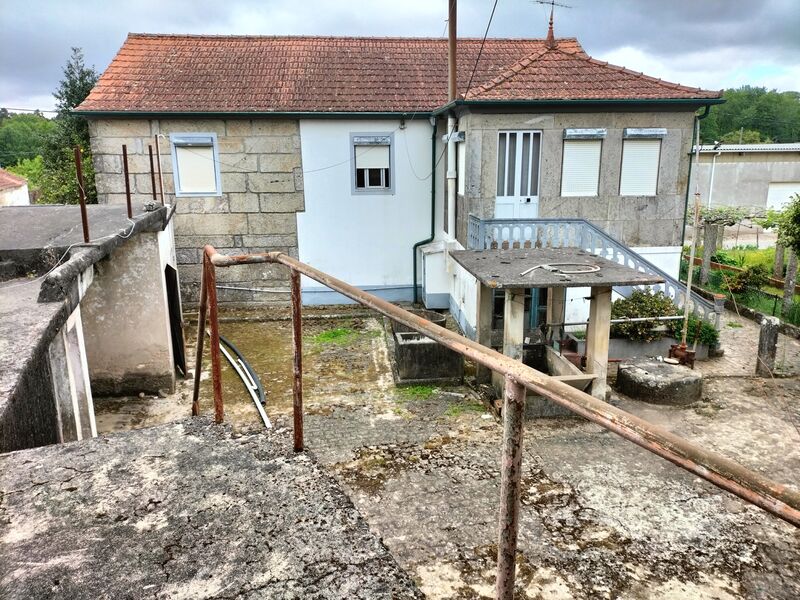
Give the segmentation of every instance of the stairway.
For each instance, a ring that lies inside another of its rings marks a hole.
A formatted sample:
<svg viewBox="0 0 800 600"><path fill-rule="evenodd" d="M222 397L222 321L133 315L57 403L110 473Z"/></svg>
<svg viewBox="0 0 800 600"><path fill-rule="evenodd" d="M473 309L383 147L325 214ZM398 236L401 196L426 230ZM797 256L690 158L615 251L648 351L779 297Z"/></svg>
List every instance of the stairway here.
<svg viewBox="0 0 800 600"><path fill-rule="evenodd" d="M686 300L686 286L681 282L585 219L574 218L534 219L491 219L483 220L469 214L468 229L468 249L562 247L579 248L645 273L657 275L664 279L665 283L648 286L653 292L660 291L673 300L677 307L682 308ZM715 310L714 304L693 291L690 296L690 308L694 314L713 323L719 329L719 314ZM616 292L627 297L634 288L615 288Z"/></svg>

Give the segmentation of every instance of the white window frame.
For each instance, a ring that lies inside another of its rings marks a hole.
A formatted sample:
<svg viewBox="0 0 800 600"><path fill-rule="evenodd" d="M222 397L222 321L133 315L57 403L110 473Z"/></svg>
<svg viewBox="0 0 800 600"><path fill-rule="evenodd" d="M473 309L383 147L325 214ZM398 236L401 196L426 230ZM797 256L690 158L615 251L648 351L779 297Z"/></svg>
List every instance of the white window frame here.
<svg viewBox="0 0 800 600"><path fill-rule="evenodd" d="M667 134L667 130L663 128L649 127L628 127L623 131L622 140L622 155L620 156L619 173L619 195L627 197L637 197L651 198L658 195L658 185L661 178L661 156L664 149L664 139ZM630 147L629 142L635 143L641 141L658 142L658 157L656 160L656 178L652 193L640 194L629 193L624 189L625 167L625 150L626 146Z"/></svg>
<svg viewBox="0 0 800 600"><path fill-rule="evenodd" d="M565 132L565 138L562 143L562 161L561 170L560 193L560 197L599 197L599 192L600 174L602 170L603 137L596 135L581 137L568 137ZM590 143L599 145L599 150L594 191L592 193L576 192L565 192L564 188L565 170L565 159L567 144L588 144ZM601 130L591 130L595 132ZM564 130L567 131L576 131L574 130Z"/></svg>
<svg viewBox="0 0 800 600"><path fill-rule="evenodd" d="M503 194L497 193L501 190L495 189L495 197L513 198L530 197L538 202L541 186L541 166L543 150L543 130L533 129L529 130L499 130L497 138L498 148L498 156L496 162L496 189L499 183L500 151L500 136L505 135L503 187ZM537 160L534 161L533 152L529 153L527 192L522 194L521 184L522 166L522 138L523 134L531 134L531 148L533 148L533 141L538 135L539 149ZM514 167L515 171L511 194L508 194L508 170L511 156L508 139L510 134L516 134L516 144L514 156ZM532 189L531 183L534 167L536 174L536 190Z"/></svg>
<svg viewBox="0 0 800 600"><path fill-rule="evenodd" d="M171 153L173 169L173 179L176 197L218 197L222 195L221 177L217 134L213 132L203 133L199 132L197 133L176 133L170 134ZM187 192L181 190L179 164L177 154L177 147L193 147L212 147L215 179L215 190L207 192Z"/></svg>
<svg viewBox="0 0 800 600"><path fill-rule="evenodd" d="M395 191L396 180L395 161L395 141L393 132L364 132L364 133L350 133L350 151L351 161L350 165L351 177L351 194L356 195L378 195L382 194L393 195ZM385 186L385 176L384 169L379 169L381 173L381 185L377 186L369 185L369 169L365 169L365 187L357 187L357 174L356 147L365 145L371 145L388 146L389 152L389 185Z"/></svg>

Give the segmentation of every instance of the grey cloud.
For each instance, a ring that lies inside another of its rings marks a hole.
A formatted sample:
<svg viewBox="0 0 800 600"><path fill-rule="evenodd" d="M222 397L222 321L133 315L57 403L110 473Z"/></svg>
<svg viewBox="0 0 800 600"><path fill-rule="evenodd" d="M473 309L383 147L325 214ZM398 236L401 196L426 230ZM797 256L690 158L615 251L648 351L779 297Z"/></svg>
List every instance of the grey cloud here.
<svg viewBox="0 0 800 600"><path fill-rule="evenodd" d="M129 32L308 34L441 36L446 16L446 0L389 0L382 2L307 0L141 0L137 2L86 0L80 3L57 0L38 3L36 12L23 0L4 0L0 31L0 106L46 96L56 87L71 46L83 47L88 62L103 71ZM556 8L556 35L578 37L588 52L596 55L625 46L633 47L678 66L695 51L737 48L754 61L800 64L800 1L791 0L565 0L573 9ZM539 37L546 35L548 9L527 0L500 0L490 36ZM461 0L459 7L459 35L482 37L493 0ZM686 62L687 71L694 67Z"/></svg>

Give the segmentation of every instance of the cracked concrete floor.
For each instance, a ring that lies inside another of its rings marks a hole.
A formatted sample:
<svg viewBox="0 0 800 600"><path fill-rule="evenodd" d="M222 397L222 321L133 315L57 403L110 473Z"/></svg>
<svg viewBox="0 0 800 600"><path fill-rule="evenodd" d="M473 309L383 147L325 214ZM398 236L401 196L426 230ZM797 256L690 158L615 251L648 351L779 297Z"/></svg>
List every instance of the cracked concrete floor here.
<svg viewBox="0 0 800 600"><path fill-rule="evenodd" d="M521 529L517 593L520 598L788 599L800 597L800 535L796 529L590 423L574 418L533 421L526 425ZM356 335L315 349L309 364L319 365L306 395L306 441L323 465L338 479L374 532L381 536L396 559L430 598L491 598L493 587L499 477L500 425L477 406L466 386L404 393L393 386L385 347L379 336ZM621 397L616 400L623 408L737 460L781 482L797 486L800 481L800 433L794 423L800 422L800 383L796 378L768 382L751 378L728 379L723 376L706 381L703 401L687 407L655 406ZM281 371L285 352L265 352L260 367L267 373ZM381 327L375 319L363 319L354 330L369 332ZM272 415L278 423L289 424L285 401ZM234 418L252 408L245 402L231 412ZM313 337L325 328L317 325L307 333ZM335 379L341 372L348 373L343 385Z"/></svg>
<svg viewBox="0 0 800 600"><path fill-rule="evenodd" d="M517 594L521 598L719 599L762 598L800 598L800 532L791 526L598 427L575 417L527 422L526 429ZM331 401L306 416L306 441L321 461L335 475L368 522L429 598L493 598L501 426L480 409L466 386L405 394L386 382L359 403ZM800 381L792 379L773 381L716 378L707 382L703 400L688 407L664 407L618 397L614 400L623 408L726 455L781 482L798 486L800 469L800 434L795 424L800 406Z"/></svg>

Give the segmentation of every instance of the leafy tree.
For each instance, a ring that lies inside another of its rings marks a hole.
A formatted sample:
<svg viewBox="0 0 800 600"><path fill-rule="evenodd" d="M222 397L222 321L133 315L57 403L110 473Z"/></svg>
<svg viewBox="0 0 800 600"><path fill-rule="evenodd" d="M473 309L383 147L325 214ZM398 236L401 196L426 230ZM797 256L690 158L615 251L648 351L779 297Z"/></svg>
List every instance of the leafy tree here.
<svg viewBox="0 0 800 600"><path fill-rule="evenodd" d="M72 112L88 95L98 78L95 68L85 66L83 53L80 48L72 48L72 53L63 70L64 76L54 94L58 113L54 120L56 127L48 137L43 152L43 164L44 170L41 188L42 196L41 201L51 203L78 203L78 185L75 171L73 147L79 146L84 154L82 162L86 196L88 202L96 202L96 192L90 146L88 124L85 118Z"/></svg>
<svg viewBox="0 0 800 600"><path fill-rule="evenodd" d="M779 92L761 87L743 86L739 88L724 90L723 97L727 102L712 107L709 116L701 121L701 138L704 144L716 141L730 141L738 144L740 131L743 127L750 136L750 131L759 133L759 141L773 140L777 142L787 142L800 141L800 93L795 91ZM748 138L744 143L751 143Z"/></svg>
<svg viewBox="0 0 800 600"><path fill-rule="evenodd" d="M764 136L759 130L746 130L734 131L722 135L718 141L727 144L747 144L768 143L772 143L772 140Z"/></svg>
<svg viewBox="0 0 800 600"><path fill-rule="evenodd" d="M42 153L46 137L54 130L55 124L41 115L42 114L14 114L0 120L0 166L5 167L16 164L23 159L30 159Z"/></svg>
<svg viewBox="0 0 800 600"><path fill-rule="evenodd" d="M783 314L787 316L792 308L798 269L798 257L800 253L800 194L795 194L781 214L778 230L778 242L790 252L787 264L784 282L783 307Z"/></svg>

